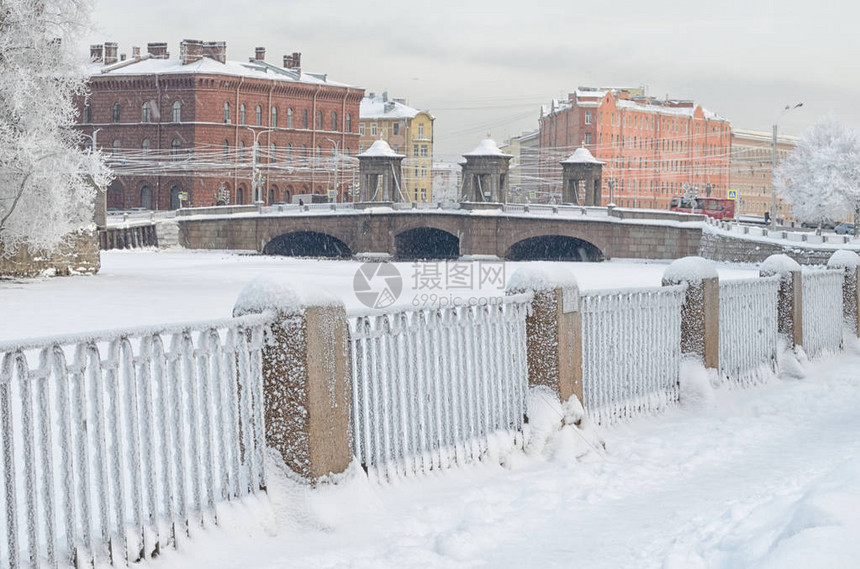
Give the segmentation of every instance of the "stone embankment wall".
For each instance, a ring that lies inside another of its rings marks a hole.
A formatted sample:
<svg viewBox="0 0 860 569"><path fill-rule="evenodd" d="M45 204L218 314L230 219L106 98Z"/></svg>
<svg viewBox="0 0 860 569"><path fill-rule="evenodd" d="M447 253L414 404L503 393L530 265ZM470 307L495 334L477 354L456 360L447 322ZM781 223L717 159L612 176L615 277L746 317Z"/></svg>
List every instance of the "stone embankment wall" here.
<svg viewBox="0 0 860 569"><path fill-rule="evenodd" d="M96 231L85 231L70 237L67 243L52 253L41 253L22 246L14 255L6 256L0 246L0 278L11 278L32 277L42 275L50 275L63 276L74 274L95 274L100 268L99 245L98 237Z"/></svg>

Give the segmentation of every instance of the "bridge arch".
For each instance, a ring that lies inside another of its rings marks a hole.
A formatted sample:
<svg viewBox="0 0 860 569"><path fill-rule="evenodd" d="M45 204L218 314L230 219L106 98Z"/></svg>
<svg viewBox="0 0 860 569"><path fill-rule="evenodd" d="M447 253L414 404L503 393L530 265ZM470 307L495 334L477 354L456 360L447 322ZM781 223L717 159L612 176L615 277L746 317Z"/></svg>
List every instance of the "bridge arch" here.
<svg viewBox="0 0 860 569"><path fill-rule="evenodd" d="M403 230L395 235L394 240L395 259L400 260L439 259L457 259L460 255L460 238L455 234L440 228L423 226Z"/></svg>
<svg viewBox="0 0 860 569"><path fill-rule="evenodd" d="M315 231L295 231L275 236L263 247L263 254L296 257L350 258L354 255L348 245L341 240L329 234Z"/></svg>
<svg viewBox="0 0 860 569"><path fill-rule="evenodd" d="M595 262L604 260L604 254L597 246L583 239L564 235L548 234L521 239L510 246L505 253L505 259L513 261L543 260L560 261Z"/></svg>

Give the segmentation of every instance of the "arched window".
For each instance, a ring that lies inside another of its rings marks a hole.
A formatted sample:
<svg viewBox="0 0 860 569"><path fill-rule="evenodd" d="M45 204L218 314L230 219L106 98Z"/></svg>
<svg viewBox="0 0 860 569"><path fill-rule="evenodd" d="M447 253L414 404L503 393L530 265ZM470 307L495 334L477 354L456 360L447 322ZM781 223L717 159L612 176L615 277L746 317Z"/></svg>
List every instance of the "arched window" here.
<svg viewBox="0 0 860 569"><path fill-rule="evenodd" d="M288 108L287 111L287 128L292 129L293 127L293 112L292 108Z"/></svg>
<svg viewBox="0 0 860 569"><path fill-rule="evenodd" d="M152 209L152 191L151 186L145 185L141 187L140 194L140 207L147 209Z"/></svg>
<svg viewBox="0 0 860 569"><path fill-rule="evenodd" d="M270 144L270 153L268 162L273 163L277 161L277 148L275 143L271 143L273 144Z"/></svg>
<svg viewBox="0 0 860 569"><path fill-rule="evenodd" d="M244 104L241 104L239 110L239 124L242 125L246 124L246 108Z"/></svg>
<svg viewBox="0 0 860 569"><path fill-rule="evenodd" d="M331 113L331 126L330 130L333 131L337 131L338 129L337 112L333 111Z"/></svg>
<svg viewBox="0 0 860 569"><path fill-rule="evenodd" d="M318 145L316 148L315 155L315 156L318 161L321 157L322 150L321 146Z"/></svg>
<svg viewBox="0 0 860 569"><path fill-rule="evenodd" d="M222 148L223 152L223 162L228 162L229 160L229 142L226 138L223 142Z"/></svg>
<svg viewBox="0 0 860 569"><path fill-rule="evenodd" d="M223 116L224 123L229 123L231 122L230 111L230 103L225 101L224 106L224 118Z"/></svg>
<svg viewBox="0 0 860 569"><path fill-rule="evenodd" d="M141 123L150 123L150 106L149 102L143 102L141 109Z"/></svg>
<svg viewBox="0 0 860 569"><path fill-rule="evenodd" d="M115 139L112 144L112 150L113 154L119 154L121 148L121 144L119 139Z"/></svg>
<svg viewBox="0 0 860 569"><path fill-rule="evenodd" d="M323 128L323 113L320 109L316 113L316 115L315 126L316 130L322 130Z"/></svg>
<svg viewBox="0 0 860 569"><path fill-rule="evenodd" d="M181 122L181 103L178 101L174 101L172 108L172 122L177 123Z"/></svg>
<svg viewBox="0 0 860 569"><path fill-rule="evenodd" d="M178 160L180 155L181 147L181 143L178 138L174 138L171 144L171 156L173 160Z"/></svg>
<svg viewBox="0 0 860 569"><path fill-rule="evenodd" d="M286 160L288 163L292 161L292 156L293 148L291 143L287 145L286 150Z"/></svg>
<svg viewBox="0 0 860 569"><path fill-rule="evenodd" d="M244 189L243 187L239 187L238 189L237 187L236 198L236 205L240 205L244 203Z"/></svg>
<svg viewBox="0 0 860 569"><path fill-rule="evenodd" d="M308 129L308 111L309 110L305 109L302 112L302 128L304 129Z"/></svg>
<svg viewBox="0 0 860 569"><path fill-rule="evenodd" d="M270 126L273 127L277 127L278 123L278 111L277 107L272 107L271 110L271 122Z"/></svg>
<svg viewBox="0 0 860 569"><path fill-rule="evenodd" d="M256 108L256 125L261 126L262 124L262 109L261 105L257 105Z"/></svg>
<svg viewBox="0 0 860 569"><path fill-rule="evenodd" d="M119 123L121 118L121 107L119 102L117 102L113 105L112 114L112 119L114 123Z"/></svg>
<svg viewBox="0 0 860 569"><path fill-rule="evenodd" d="M90 103L86 103L84 108L83 111L83 121L86 125L87 124L91 123L92 119L92 111Z"/></svg>
<svg viewBox="0 0 860 569"><path fill-rule="evenodd" d="M150 151L150 141L148 138L144 138L141 144L141 147L144 153L146 153Z"/></svg>
<svg viewBox="0 0 860 569"><path fill-rule="evenodd" d="M347 112L346 116L346 120L345 131L348 133L352 132L352 121L351 114Z"/></svg>
<svg viewBox="0 0 860 569"><path fill-rule="evenodd" d="M244 141L240 141L239 146L239 158L241 162L244 162L245 158L245 145Z"/></svg>

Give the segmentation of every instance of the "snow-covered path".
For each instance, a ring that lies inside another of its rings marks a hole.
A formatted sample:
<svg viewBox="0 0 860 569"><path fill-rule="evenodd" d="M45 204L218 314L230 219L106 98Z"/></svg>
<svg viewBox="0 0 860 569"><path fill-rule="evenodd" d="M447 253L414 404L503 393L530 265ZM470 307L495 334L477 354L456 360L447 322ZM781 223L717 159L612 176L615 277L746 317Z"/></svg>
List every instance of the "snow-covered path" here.
<svg viewBox="0 0 860 569"><path fill-rule="evenodd" d="M809 364L808 377L800 381L778 381L747 391L718 391L702 409L680 408L661 416L641 419L603 432L607 450L575 459L585 443L568 427L539 456L511 455L506 468L490 464L379 486L354 473L345 483L311 492L274 476L271 493L277 520L260 527L254 521L209 531L193 540L183 553L169 552L155 567L543 567L728 568L857 567L860 560L860 405L860 355L843 355Z"/></svg>

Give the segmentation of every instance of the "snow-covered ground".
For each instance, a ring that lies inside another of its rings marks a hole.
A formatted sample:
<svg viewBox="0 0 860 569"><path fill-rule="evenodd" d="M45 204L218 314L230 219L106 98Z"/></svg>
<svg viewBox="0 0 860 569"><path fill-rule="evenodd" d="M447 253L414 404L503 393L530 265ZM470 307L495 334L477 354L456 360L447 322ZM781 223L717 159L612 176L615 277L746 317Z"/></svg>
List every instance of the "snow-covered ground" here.
<svg viewBox="0 0 860 569"><path fill-rule="evenodd" d="M397 568L552 567L697 569L702 568L854 568L860 559L860 383L860 355L855 344L853 353L809 363L805 380L773 381L755 389L711 392L701 405L683 407L601 431L606 450L593 447L571 426L555 433L539 453L513 452L503 465L488 463L385 485L368 482L360 470L349 473L339 484L311 489L291 482L269 466L269 499L221 509L222 527L199 531L186 547L150 564L155 568Z"/></svg>
<svg viewBox="0 0 860 569"><path fill-rule="evenodd" d="M528 451L499 450L502 459L384 485L369 481L355 468L336 483L313 489L291 481L270 459L268 496L220 507L220 527L193 530L193 539L141 566L165 569L319 567L411 568L432 567L747 568L860 567L860 346L852 341L847 352L806 364L806 377L800 381L775 379L754 389L712 391L704 386L682 407L607 429L560 427L561 411L548 405L534 415L554 423L550 432L530 426ZM103 255L103 269L97 276L0 282L0 341L78 331L223 317L229 314L242 286L266 273L305 286L326 288L342 297L350 309L360 306L351 289L358 262L302 261L225 253L180 251L174 252L109 252ZM569 265L584 290L658 285L667 263L617 262ZM753 266L717 266L722 278L746 278L757 274ZM397 265L409 289L412 266ZM419 290L406 290L400 302L408 305ZM517 267L507 265L508 278Z"/></svg>
<svg viewBox="0 0 860 569"><path fill-rule="evenodd" d="M0 341L50 335L228 317L241 289L257 276L266 275L303 287L324 288L343 299L348 309L362 308L353 291L353 279L361 263L353 261L306 260L206 251L102 251L102 269L97 275L20 281L0 280ZM604 263L567 263L583 290L659 285L667 262L612 261ZM404 289L396 306L411 306L413 301L430 301L432 294L449 302L451 297L488 296L504 293L492 284L480 287L476 281L471 290L445 286L435 289L426 287L426 279L416 287L416 275L426 276L433 266L397 263ZM749 278L757 274L753 266L720 266L720 275L725 278ZM508 279L521 263L505 263L504 272Z"/></svg>

